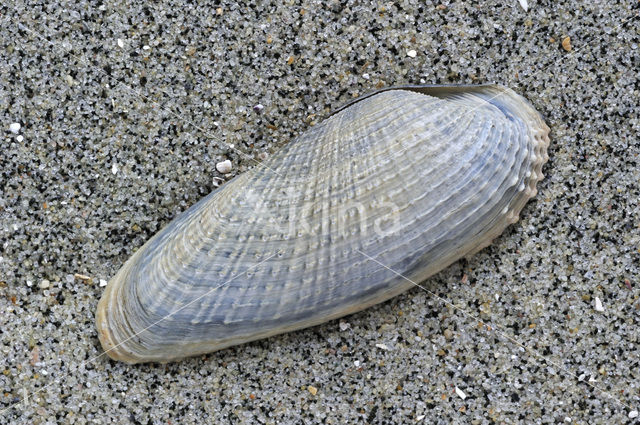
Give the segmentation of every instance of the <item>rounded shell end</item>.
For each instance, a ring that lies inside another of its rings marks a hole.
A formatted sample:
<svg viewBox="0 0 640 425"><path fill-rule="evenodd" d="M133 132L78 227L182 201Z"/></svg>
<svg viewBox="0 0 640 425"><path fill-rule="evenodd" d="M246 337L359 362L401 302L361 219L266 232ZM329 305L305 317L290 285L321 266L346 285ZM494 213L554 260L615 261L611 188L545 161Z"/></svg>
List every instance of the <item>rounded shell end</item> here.
<svg viewBox="0 0 640 425"><path fill-rule="evenodd" d="M118 343L114 335L114 329L110 324L109 317L111 316L110 311L110 300L114 283L110 282L105 292L99 301L96 313L96 325L99 340L104 350L104 354L108 355L111 359L132 364L142 362L137 358L127 351L123 345L127 340Z"/></svg>

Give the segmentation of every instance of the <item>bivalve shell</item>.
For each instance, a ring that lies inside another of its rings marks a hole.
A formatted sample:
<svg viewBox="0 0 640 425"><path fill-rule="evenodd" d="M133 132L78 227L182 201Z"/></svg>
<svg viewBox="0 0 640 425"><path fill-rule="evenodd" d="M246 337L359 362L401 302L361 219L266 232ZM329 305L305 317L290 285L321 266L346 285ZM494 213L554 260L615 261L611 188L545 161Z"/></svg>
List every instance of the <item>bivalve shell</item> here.
<svg viewBox="0 0 640 425"><path fill-rule="evenodd" d="M401 293L459 259L486 246L510 224L516 221L524 204L536 193L536 183L543 178L541 167L547 159L548 127L528 102L509 89L495 85L476 86L413 86L386 89L357 99L312 128L262 163L217 189L171 222L133 255L109 283L97 309L97 333L108 356L130 363L153 361L166 362L325 322L363 309Z"/></svg>

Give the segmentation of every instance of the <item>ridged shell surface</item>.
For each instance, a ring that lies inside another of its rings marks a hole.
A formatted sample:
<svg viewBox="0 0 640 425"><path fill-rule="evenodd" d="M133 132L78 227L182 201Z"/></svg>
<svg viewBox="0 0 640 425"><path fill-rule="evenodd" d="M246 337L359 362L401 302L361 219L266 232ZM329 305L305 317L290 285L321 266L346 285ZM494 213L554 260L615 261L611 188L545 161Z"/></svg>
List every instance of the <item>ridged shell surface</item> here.
<svg viewBox="0 0 640 425"><path fill-rule="evenodd" d="M176 218L135 253L108 284L97 310L98 335L109 357L132 363L151 361L166 362L325 322L383 301L413 286L404 276L418 283L465 255L483 248L517 218L525 202L535 194L543 163L547 160L548 128L526 100L505 87L492 85L463 87L411 87L385 90L358 100L313 127L264 162L216 190Z"/></svg>

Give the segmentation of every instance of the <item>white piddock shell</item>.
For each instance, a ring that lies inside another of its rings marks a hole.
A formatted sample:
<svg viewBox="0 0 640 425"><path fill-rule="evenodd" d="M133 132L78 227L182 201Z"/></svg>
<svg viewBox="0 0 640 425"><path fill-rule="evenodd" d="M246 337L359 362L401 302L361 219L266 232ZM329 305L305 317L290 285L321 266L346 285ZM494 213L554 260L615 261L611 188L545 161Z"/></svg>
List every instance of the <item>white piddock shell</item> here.
<svg viewBox="0 0 640 425"><path fill-rule="evenodd" d="M132 256L109 283L98 307L96 320L100 340L109 357L131 363L153 361L166 362L325 322L360 310L386 300L413 286L404 276L418 283L465 255L485 247L517 218L526 201L536 194L536 182L542 179L541 166L547 161L548 129L538 113L521 97L503 86L416 86L387 89L359 99L342 108L321 124L316 125L264 162L205 197L165 227Z"/></svg>

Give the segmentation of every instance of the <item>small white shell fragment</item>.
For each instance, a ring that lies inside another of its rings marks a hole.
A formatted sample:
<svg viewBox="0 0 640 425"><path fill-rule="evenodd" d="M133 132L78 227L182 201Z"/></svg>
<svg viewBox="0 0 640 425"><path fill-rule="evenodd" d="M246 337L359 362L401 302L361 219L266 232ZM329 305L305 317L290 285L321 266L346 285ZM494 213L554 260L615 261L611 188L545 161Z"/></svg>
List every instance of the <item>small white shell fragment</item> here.
<svg viewBox="0 0 640 425"><path fill-rule="evenodd" d="M265 107L261 104L258 104L254 106L253 109L256 113L260 113L264 108Z"/></svg>
<svg viewBox="0 0 640 425"><path fill-rule="evenodd" d="M49 288L50 284L50 281L46 279L43 279L39 284L39 288L44 289L45 289Z"/></svg>
<svg viewBox="0 0 640 425"><path fill-rule="evenodd" d="M108 282L106 280L102 279L100 279L99 282L99 286L102 287L106 287Z"/></svg>
<svg viewBox="0 0 640 425"><path fill-rule="evenodd" d="M528 10L528 1L526 0L518 0L520 5L526 13Z"/></svg>
<svg viewBox="0 0 640 425"><path fill-rule="evenodd" d="M117 45L121 48L125 47L124 46L124 43L122 39L118 38L117 41Z"/></svg>
<svg viewBox="0 0 640 425"><path fill-rule="evenodd" d="M232 164L230 160L226 160L216 164L216 170L221 173L224 174L229 173L232 169Z"/></svg>
<svg viewBox="0 0 640 425"><path fill-rule="evenodd" d="M357 367L361 366L360 365L360 361L359 360L355 360L354 362L354 366Z"/></svg>
<svg viewBox="0 0 640 425"><path fill-rule="evenodd" d="M16 139L18 142L22 142L24 139L25 138L21 135L18 135Z"/></svg>
<svg viewBox="0 0 640 425"><path fill-rule="evenodd" d="M21 127L21 124L16 122L10 124L9 129L12 133L17 134L19 131Z"/></svg>
<svg viewBox="0 0 640 425"><path fill-rule="evenodd" d="M632 419L635 418L636 418L640 415L639 414L638 410L633 410L628 413L628 417Z"/></svg>
<svg viewBox="0 0 640 425"><path fill-rule="evenodd" d="M586 374L585 373L581 374L578 378L578 381L582 382L586 378Z"/></svg>
<svg viewBox="0 0 640 425"><path fill-rule="evenodd" d="M417 55L417 51L412 49L407 51L407 56L413 58L415 58Z"/></svg>
<svg viewBox="0 0 640 425"><path fill-rule="evenodd" d="M599 312L604 312L605 310L601 301L598 297L595 297L595 310Z"/></svg>
<svg viewBox="0 0 640 425"><path fill-rule="evenodd" d="M142 50L149 50L150 48L150 46L146 45L145 44L142 48L144 49Z"/></svg>
<svg viewBox="0 0 640 425"><path fill-rule="evenodd" d="M75 273L73 277L75 277L73 278L87 283L91 283L92 282L92 278L89 276L78 273Z"/></svg>
<svg viewBox="0 0 640 425"><path fill-rule="evenodd" d="M350 324L346 322L340 322L339 325L339 327L341 331L345 331L349 329L350 328Z"/></svg>
<svg viewBox="0 0 640 425"><path fill-rule="evenodd" d="M26 283L28 287L31 287L33 285L33 281L29 280L27 280Z"/></svg>
<svg viewBox="0 0 640 425"><path fill-rule="evenodd" d="M459 388L456 385L455 390L456 394L463 400L466 399L467 395Z"/></svg>
<svg viewBox="0 0 640 425"><path fill-rule="evenodd" d="M420 415L416 417L416 422L422 421L426 416L427 415Z"/></svg>
<svg viewBox="0 0 640 425"><path fill-rule="evenodd" d="M117 164L114 163L111 168L111 171L113 175L116 175L118 172L118 168Z"/></svg>
<svg viewBox="0 0 640 425"><path fill-rule="evenodd" d="M370 79L370 75L368 73L364 73L363 75L362 73L362 78L366 80L369 80Z"/></svg>
<svg viewBox="0 0 640 425"><path fill-rule="evenodd" d="M390 350L390 349L387 345L383 344L379 343L381 344L376 344L376 347L384 350Z"/></svg>

